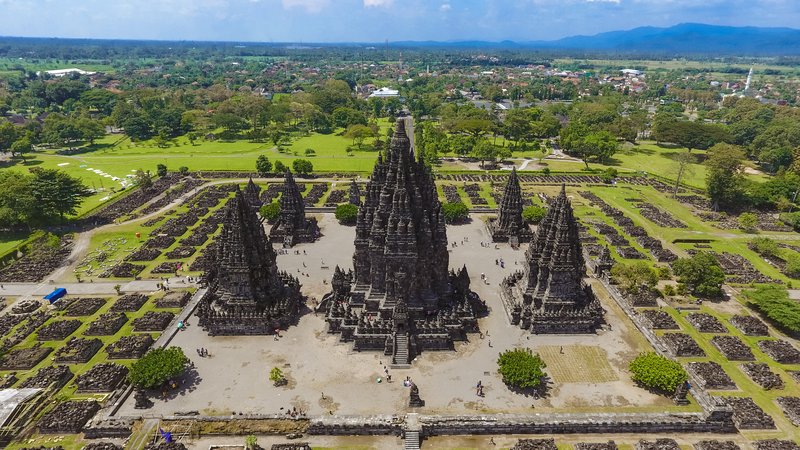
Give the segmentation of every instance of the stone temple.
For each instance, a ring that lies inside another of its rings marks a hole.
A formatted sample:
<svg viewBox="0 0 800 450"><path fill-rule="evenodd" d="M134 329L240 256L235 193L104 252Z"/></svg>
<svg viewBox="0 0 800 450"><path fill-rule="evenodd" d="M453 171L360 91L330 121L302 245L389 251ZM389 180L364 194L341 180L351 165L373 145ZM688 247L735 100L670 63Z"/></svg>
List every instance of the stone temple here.
<svg viewBox="0 0 800 450"><path fill-rule="evenodd" d="M211 335L256 335L271 334L280 329L284 329L296 321L302 301L299 280L285 273L279 273L276 264L276 254L267 238L262 224L242 192L238 189L227 205L220 235L216 238L217 252L212 269L206 274L209 290L198 306L199 325Z"/></svg>
<svg viewBox="0 0 800 450"><path fill-rule="evenodd" d="M492 238L493 242L507 242L515 248L520 242L530 242L534 235L527 224L523 220L522 214L523 206L522 193L518 177L515 168L514 168L508 178L503 197L499 207L499 217L495 219L490 219L487 225Z"/></svg>
<svg viewBox="0 0 800 450"><path fill-rule="evenodd" d="M284 247L291 247L300 242L314 242L321 234L315 218L307 219L305 215L305 207L304 200L290 171L287 169L280 202L280 214L270 232L270 242L282 243Z"/></svg>
<svg viewBox="0 0 800 450"><path fill-rule="evenodd" d="M591 288L584 280L586 268L578 235L578 227L563 185L560 195L552 202L546 215L538 227L536 234L526 253L526 266L524 272L518 272L502 281L501 297L511 323L535 333L562 334L594 333L603 322L603 310Z"/></svg>
<svg viewBox="0 0 800 450"><path fill-rule="evenodd" d="M254 210L258 211L263 204L260 198L261 187L257 185L253 182L252 178L250 178L243 192L244 197L247 202Z"/></svg>
<svg viewBox="0 0 800 450"><path fill-rule="evenodd" d="M456 272L448 272L449 255L444 217L431 173L422 161L416 161L403 119L399 119L385 158L379 156L366 190L364 203L358 210L353 271L345 272L337 267L332 282L333 292L324 297L330 333L341 333L341 341L353 341L355 350L379 350L392 357L392 365L406 366L422 350L453 350L453 341L466 339L466 332L478 332L476 313L486 308L469 289L469 277L465 267Z"/></svg>

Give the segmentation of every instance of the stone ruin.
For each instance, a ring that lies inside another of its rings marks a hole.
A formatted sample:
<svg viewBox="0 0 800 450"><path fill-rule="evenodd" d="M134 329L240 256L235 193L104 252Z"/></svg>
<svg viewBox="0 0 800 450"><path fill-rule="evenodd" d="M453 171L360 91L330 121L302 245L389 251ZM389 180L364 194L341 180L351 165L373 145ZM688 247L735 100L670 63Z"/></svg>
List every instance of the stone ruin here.
<svg viewBox="0 0 800 450"><path fill-rule="evenodd" d="M54 356L54 361L58 363L70 363L74 364L87 362L102 348L103 344L101 340L96 338L88 339L73 337L62 347L57 350Z"/></svg>
<svg viewBox="0 0 800 450"><path fill-rule="evenodd" d="M644 316L645 322L650 329L680 329L670 314L665 311L659 310L644 310L639 313Z"/></svg>
<svg viewBox="0 0 800 450"><path fill-rule="evenodd" d="M91 322L84 334L86 336L108 336L113 335L127 322L128 318L124 313L118 312L109 312L100 315L95 321Z"/></svg>
<svg viewBox="0 0 800 450"><path fill-rule="evenodd" d="M126 294L117 299L111 307L109 311L116 312L137 312L147 301L148 297L143 294Z"/></svg>
<svg viewBox="0 0 800 450"><path fill-rule="evenodd" d="M135 402L134 409L147 409L153 406L153 402L149 398L147 394L144 390L139 389L135 392L134 396Z"/></svg>
<svg viewBox="0 0 800 450"><path fill-rule="evenodd" d="M143 265L134 264L127 262L122 262L105 271L98 276L101 278L108 278L112 277L119 278L135 278L138 274L144 270L145 266Z"/></svg>
<svg viewBox="0 0 800 450"><path fill-rule="evenodd" d="M315 218L305 218L305 204L301 194L290 171L286 170L283 191L280 201L280 213L270 231L269 238L271 242L280 243L285 247L291 247L298 243L305 242L313 242L320 237L319 227Z"/></svg>
<svg viewBox="0 0 800 450"><path fill-rule="evenodd" d="M37 340L42 341L60 341L65 339L79 328L82 322L79 320L62 320L58 321L54 321L47 324L40 328L37 334Z"/></svg>
<svg viewBox="0 0 800 450"><path fill-rule="evenodd" d="M348 202L355 206L361 206L361 192L359 186L353 178L349 187L348 192Z"/></svg>
<svg viewBox="0 0 800 450"><path fill-rule="evenodd" d="M167 442L159 441L155 443L150 443L145 446L143 450L188 450L184 444L177 442Z"/></svg>
<svg viewBox="0 0 800 450"><path fill-rule="evenodd" d="M733 361L753 361L755 358L749 346L743 342L739 337L725 335L723 336L714 336L710 341L713 346L727 359Z"/></svg>
<svg viewBox="0 0 800 450"><path fill-rule="evenodd" d="M553 438L548 439L521 439L509 450L557 450L557 447Z"/></svg>
<svg viewBox="0 0 800 450"><path fill-rule="evenodd" d="M102 363L94 366L88 371L80 375L76 379L76 383L78 387L77 392L82 393L92 393L111 392L117 389L124 383L128 373L128 368L119 364L109 363Z"/></svg>
<svg viewBox="0 0 800 450"><path fill-rule="evenodd" d="M211 335L259 335L272 334L295 323L303 301L298 280L287 273L277 271L276 254L266 236L262 225L252 208L248 206L241 192L237 190L235 196L227 205L221 234L217 238L216 260L205 276L210 289L198 306L199 325Z"/></svg>
<svg viewBox="0 0 800 450"><path fill-rule="evenodd" d="M762 351L775 361L784 364L800 364L800 353L790 342L783 340L760 340L757 344Z"/></svg>
<svg viewBox="0 0 800 450"><path fill-rule="evenodd" d="M188 292L174 291L169 291L163 297L156 300L155 304L157 308L183 308L188 302L191 298L192 293Z"/></svg>
<svg viewBox="0 0 800 450"><path fill-rule="evenodd" d="M723 397L724 401L733 409L733 420L736 428L740 430L751 429L775 429L774 420L767 414L749 397Z"/></svg>
<svg viewBox="0 0 800 450"><path fill-rule="evenodd" d="M7 336L0 345L0 352L8 350L21 343L33 332L49 320L51 316L48 311L37 311L27 316L27 320L26 320L18 326L12 335L5 334ZM41 345L40 341L37 345Z"/></svg>
<svg viewBox="0 0 800 450"><path fill-rule="evenodd" d="M132 323L134 331L138 332L151 331L162 331L166 329L172 321L175 316L172 312L168 312L164 311L160 312L148 311L141 317L134 319Z"/></svg>
<svg viewBox="0 0 800 450"><path fill-rule="evenodd" d="M617 450L618 447L615 442L613 440L603 443L577 443L573 446L575 450Z"/></svg>
<svg viewBox="0 0 800 450"><path fill-rule="evenodd" d="M699 331L705 333L728 333L727 328L715 317L706 313L691 313L686 316L687 321Z"/></svg>
<svg viewBox="0 0 800 450"><path fill-rule="evenodd" d="M60 306L64 309L64 315L68 317L74 317L89 316L94 314L105 305L106 300L102 298L72 298L66 300L66 302ZM63 298L59 303L65 302Z"/></svg>
<svg viewBox="0 0 800 450"><path fill-rule="evenodd" d="M34 346L29 348L17 349L12 350L5 354L0 361L0 370L29 370L34 367L52 352L52 348L42 346L40 342Z"/></svg>
<svg viewBox="0 0 800 450"><path fill-rule="evenodd" d="M515 168L513 168L506 184L503 196L502 201L498 202L499 212L499 217L491 219L486 223L493 242L509 242L513 247L517 247L519 243L530 242L533 236L529 226L524 221L522 217L523 206L522 193Z"/></svg>
<svg viewBox="0 0 800 450"><path fill-rule="evenodd" d="M560 194L551 204L546 215L539 225L535 236L526 253L525 273L513 275L502 282L501 298L511 323L536 334L561 334L594 333L603 322L603 310L591 287L584 280L586 272L581 243L578 237L578 226L563 184Z"/></svg>
<svg viewBox="0 0 800 450"><path fill-rule="evenodd" d="M687 370L694 375L701 385L700 387L707 390L732 390L737 388L734 382L719 364L710 360L709 362L691 362L687 364Z"/></svg>
<svg viewBox="0 0 800 450"><path fill-rule="evenodd" d="M123 447L122 447L110 442L94 442L88 444L84 446L82 450L123 450Z"/></svg>
<svg viewBox="0 0 800 450"><path fill-rule="evenodd" d="M302 442L295 443L286 443L272 444L269 450L312 450L312 447L308 443Z"/></svg>
<svg viewBox="0 0 800 450"><path fill-rule="evenodd" d="M22 300L18 302L12 306L11 313L19 315L32 313L38 309L42 306L41 302L37 300L30 299L28 300Z"/></svg>
<svg viewBox="0 0 800 450"><path fill-rule="evenodd" d="M731 324L744 334L750 336L769 336L768 327L763 322L756 318L751 316L735 315L729 321Z"/></svg>
<svg viewBox="0 0 800 450"><path fill-rule="evenodd" d="M648 441L643 439L638 441L634 448L636 450L680 450L680 447L674 439L664 438L660 438L653 441Z"/></svg>
<svg viewBox="0 0 800 450"><path fill-rule="evenodd" d="M251 176L248 181L243 192L244 197L247 203L253 210L257 212L263 204L260 198L261 187L254 183Z"/></svg>
<svg viewBox="0 0 800 450"><path fill-rule="evenodd" d="M767 440L759 440L754 442L753 446L755 450L800 450L800 446L798 444L791 440L765 439Z"/></svg>
<svg viewBox="0 0 800 450"><path fill-rule="evenodd" d="M729 440L728 441L710 440L704 440L698 442L694 444L694 450L740 450L740 446L734 442Z"/></svg>
<svg viewBox="0 0 800 450"><path fill-rule="evenodd" d="M27 379L20 384L20 388L47 388L55 384L56 390L66 385L73 376L73 374L68 366L60 365L42 367L33 377Z"/></svg>
<svg viewBox="0 0 800 450"><path fill-rule="evenodd" d="M9 388L15 384L18 380L15 372L11 372L3 375L0 379L0 389L4 389Z"/></svg>
<svg viewBox="0 0 800 450"><path fill-rule="evenodd" d="M661 339L674 357L706 357L705 353L692 337L685 333L671 332L662 334Z"/></svg>
<svg viewBox="0 0 800 450"><path fill-rule="evenodd" d="M409 407L423 407L426 403L420 398L418 386L412 382L409 392Z"/></svg>
<svg viewBox="0 0 800 450"><path fill-rule="evenodd" d="M331 284L334 290L323 298L323 306L327 311L328 333L341 333L341 341L353 341L355 350L376 350L390 356L392 365L407 366L422 350L453 350L455 340L465 340L467 332L477 332L476 309L484 308L469 287L469 277L464 267L458 273L448 272L449 256L444 216L431 172L421 160L416 161L403 119L399 119L385 158L380 154L366 189L365 201L358 211L355 237L354 270L346 273L337 266Z"/></svg>
<svg viewBox="0 0 800 450"><path fill-rule="evenodd" d="M153 337L149 334L136 334L138 335L123 336L117 341L107 346L106 351L109 359L137 359L143 356L154 342Z"/></svg>
<svg viewBox="0 0 800 450"><path fill-rule="evenodd" d="M777 397L776 402L783 411L787 418L796 426L800 426L800 397Z"/></svg>
<svg viewBox="0 0 800 450"><path fill-rule="evenodd" d="M77 434L81 432L84 426L94 415L100 408L100 404L95 401L67 401L58 404L38 421L38 429L41 434Z"/></svg>
<svg viewBox="0 0 800 450"><path fill-rule="evenodd" d="M773 372L766 363L746 363L741 365L742 371L754 382L766 390L777 389L783 389L784 385L783 381L779 375Z"/></svg>

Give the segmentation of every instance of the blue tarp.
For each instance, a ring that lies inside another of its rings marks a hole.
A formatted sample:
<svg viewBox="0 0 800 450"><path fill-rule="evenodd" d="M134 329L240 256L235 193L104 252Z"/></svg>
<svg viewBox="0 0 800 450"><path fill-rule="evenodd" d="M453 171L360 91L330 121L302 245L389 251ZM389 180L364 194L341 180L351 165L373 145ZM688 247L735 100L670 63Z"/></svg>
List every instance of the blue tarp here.
<svg viewBox="0 0 800 450"><path fill-rule="evenodd" d="M54 303L66 295L67 295L67 292L65 288L57 288L52 292L44 297L44 299L49 300L51 304Z"/></svg>

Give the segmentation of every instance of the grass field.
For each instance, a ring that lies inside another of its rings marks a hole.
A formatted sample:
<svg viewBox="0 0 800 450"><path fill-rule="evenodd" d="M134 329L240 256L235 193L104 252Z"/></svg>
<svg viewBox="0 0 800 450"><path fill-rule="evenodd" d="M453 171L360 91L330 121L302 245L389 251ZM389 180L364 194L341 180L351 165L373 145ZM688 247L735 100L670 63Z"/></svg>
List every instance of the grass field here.
<svg viewBox="0 0 800 450"><path fill-rule="evenodd" d="M546 371L556 383L599 383L615 381L619 379L608 361L608 354L600 347L577 345L569 345L567 346L543 346L536 349L547 365Z"/></svg>

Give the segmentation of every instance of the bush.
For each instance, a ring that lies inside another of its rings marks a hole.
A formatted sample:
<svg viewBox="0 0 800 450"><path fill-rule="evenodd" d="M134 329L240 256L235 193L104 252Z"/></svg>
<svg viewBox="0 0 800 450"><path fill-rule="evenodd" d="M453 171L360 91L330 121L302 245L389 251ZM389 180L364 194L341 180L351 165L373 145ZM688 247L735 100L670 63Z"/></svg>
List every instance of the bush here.
<svg viewBox="0 0 800 450"><path fill-rule="evenodd" d="M178 170L181 175L184 176L188 175L189 171L189 168L186 166L180 166Z"/></svg>
<svg viewBox="0 0 800 450"><path fill-rule="evenodd" d="M763 314L777 325L778 327L787 332L793 334L800 332L800 305L789 298L787 290L781 286L777 285L759 285L751 290L744 291L743 295L750 305Z"/></svg>
<svg viewBox="0 0 800 450"><path fill-rule="evenodd" d="M287 168L287 166L281 161L276 161L274 165L274 169L276 173L282 174L286 172Z"/></svg>
<svg viewBox="0 0 800 450"><path fill-rule="evenodd" d="M151 350L140 359L131 365L128 377L131 384L138 388L145 389L150 389L159 387L169 380L182 374L185 370L189 361L181 348L174 346L166 349L160 348Z"/></svg>
<svg viewBox="0 0 800 450"><path fill-rule="evenodd" d="M447 202L442 205L443 213L447 224L459 223L464 221L468 218L469 214L469 210L467 206L460 202L450 203L452 202Z"/></svg>
<svg viewBox="0 0 800 450"><path fill-rule="evenodd" d="M786 260L786 264L783 270L784 274L792 278L800 278L800 257L796 256L792 256Z"/></svg>
<svg viewBox="0 0 800 450"><path fill-rule="evenodd" d="M281 369L277 367L273 367L270 372L269 378L275 386L279 386L285 384L286 379Z"/></svg>
<svg viewBox="0 0 800 450"><path fill-rule="evenodd" d="M757 253L763 256L772 256L770 257L778 256L779 248L777 242L772 239L765 237L757 237L750 241L750 247Z"/></svg>
<svg viewBox="0 0 800 450"><path fill-rule="evenodd" d="M312 157L316 155L316 151L310 148L309 148L304 151L305 156L310 157Z"/></svg>
<svg viewBox="0 0 800 450"><path fill-rule="evenodd" d="M500 354L497 362L499 367L498 372L502 375L503 381L507 385L523 389L540 387L546 375L543 370L547 366L538 354L534 355L530 349L524 348L511 349Z"/></svg>
<svg viewBox="0 0 800 450"><path fill-rule="evenodd" d="M164 177L167 173L167 166L163 164L158 164L157 167L157 175L160 177Z"/></svg>
<svg viewBox="0 0 800 450"><path fill-rule="evenodd" d="M293 161L292 166L295 173L302 174L310 174L313 170L313 165L310 161L303 159L298 159Z"/></svg>
<svg viewBox="0 0 800 450"><path fill-rule="evenodd" d="M666 297L672 296L676 294L676 291L673 285L667 284L666 286L665 284L663 291L663 295Z"/></svg>
<svg viewBox="0 0 800 450"><path fill-rule="evenodd" d="M672 395L680 385L687 381L688 376L680 363L659 355L654 352L647 352L639 355L629 364L629 369L632 374L632 380L648 388L653 389Z"/></svg>
<svg viewBox="0 0 800 450"><path fill-rule="evenodd" d="M267 205L262 206L259 211L261 216L269 223L273 223L277 219L280 214L280 205L277 201L273 201L273 202Z"/></svg>
<svg viewBox="0 0 800 450"><path fill-rule="evenodd" d="M613 181L618 175L618 171L614 168L607 168L601 173L600 177L603 182L607 184L611 184Z"/></svg>
<svg viewBox="0 0 800 450"><path fill-rule="evenodd" d="M711 254L707 252L699 252L689 258L681 258L675 261L673 265L674 272L679 278L679 284L686 287L692 294L703 297L718 297L722 295L722 285L725 280L725 275L715 257Z"/></svg>
<svg viewBox="0 0 800 450"><path fill-rule="evenodd" d="M523 219L526 223L531 224L538 224L545 216L547 212L545 208L538 206L530 206L523 209L522 214Z"/></svg>
<svg viewBox="0 0 800 450"><path fill-rule="evenodd" d="M356 223L358 211L358 206L348 203L346 204L341 204L336 207L335 214L336 219L342 224L347 225L352 225Z"/></svg>
<svg viewBox="0 0 800 450"><path fill-rule="evenodd" d="M785 213L780 215L780 220L785 224L792 227L796 231L800 231L800 212L794 212L792 213Z"/></svg>
<svg viewBox="0 0 800 450"><path fill-rule="evenodd" d="M743 213L739 216L738 221L739 228L747 233L753 233L757 232L758 218L756 214L747 212L749 213Z"/></svg>
<svg viewBox="0 0 800 450"><path fill-rule="evenodd" d="M549 176L551 172L551 169L548 167L544 167L541 171L542 175L547 176Z"/></svg>
<svg viewBox="0 0 800 450"><path fill-rule="evenodd" d="M637 261L629 263L617 263L612 267L611 274L613 281L618 284L623 291L629 293L638 293L641 288L649 289L655 286L658 281L658 277L654 269L647 263L643 261Z"/></svg>

